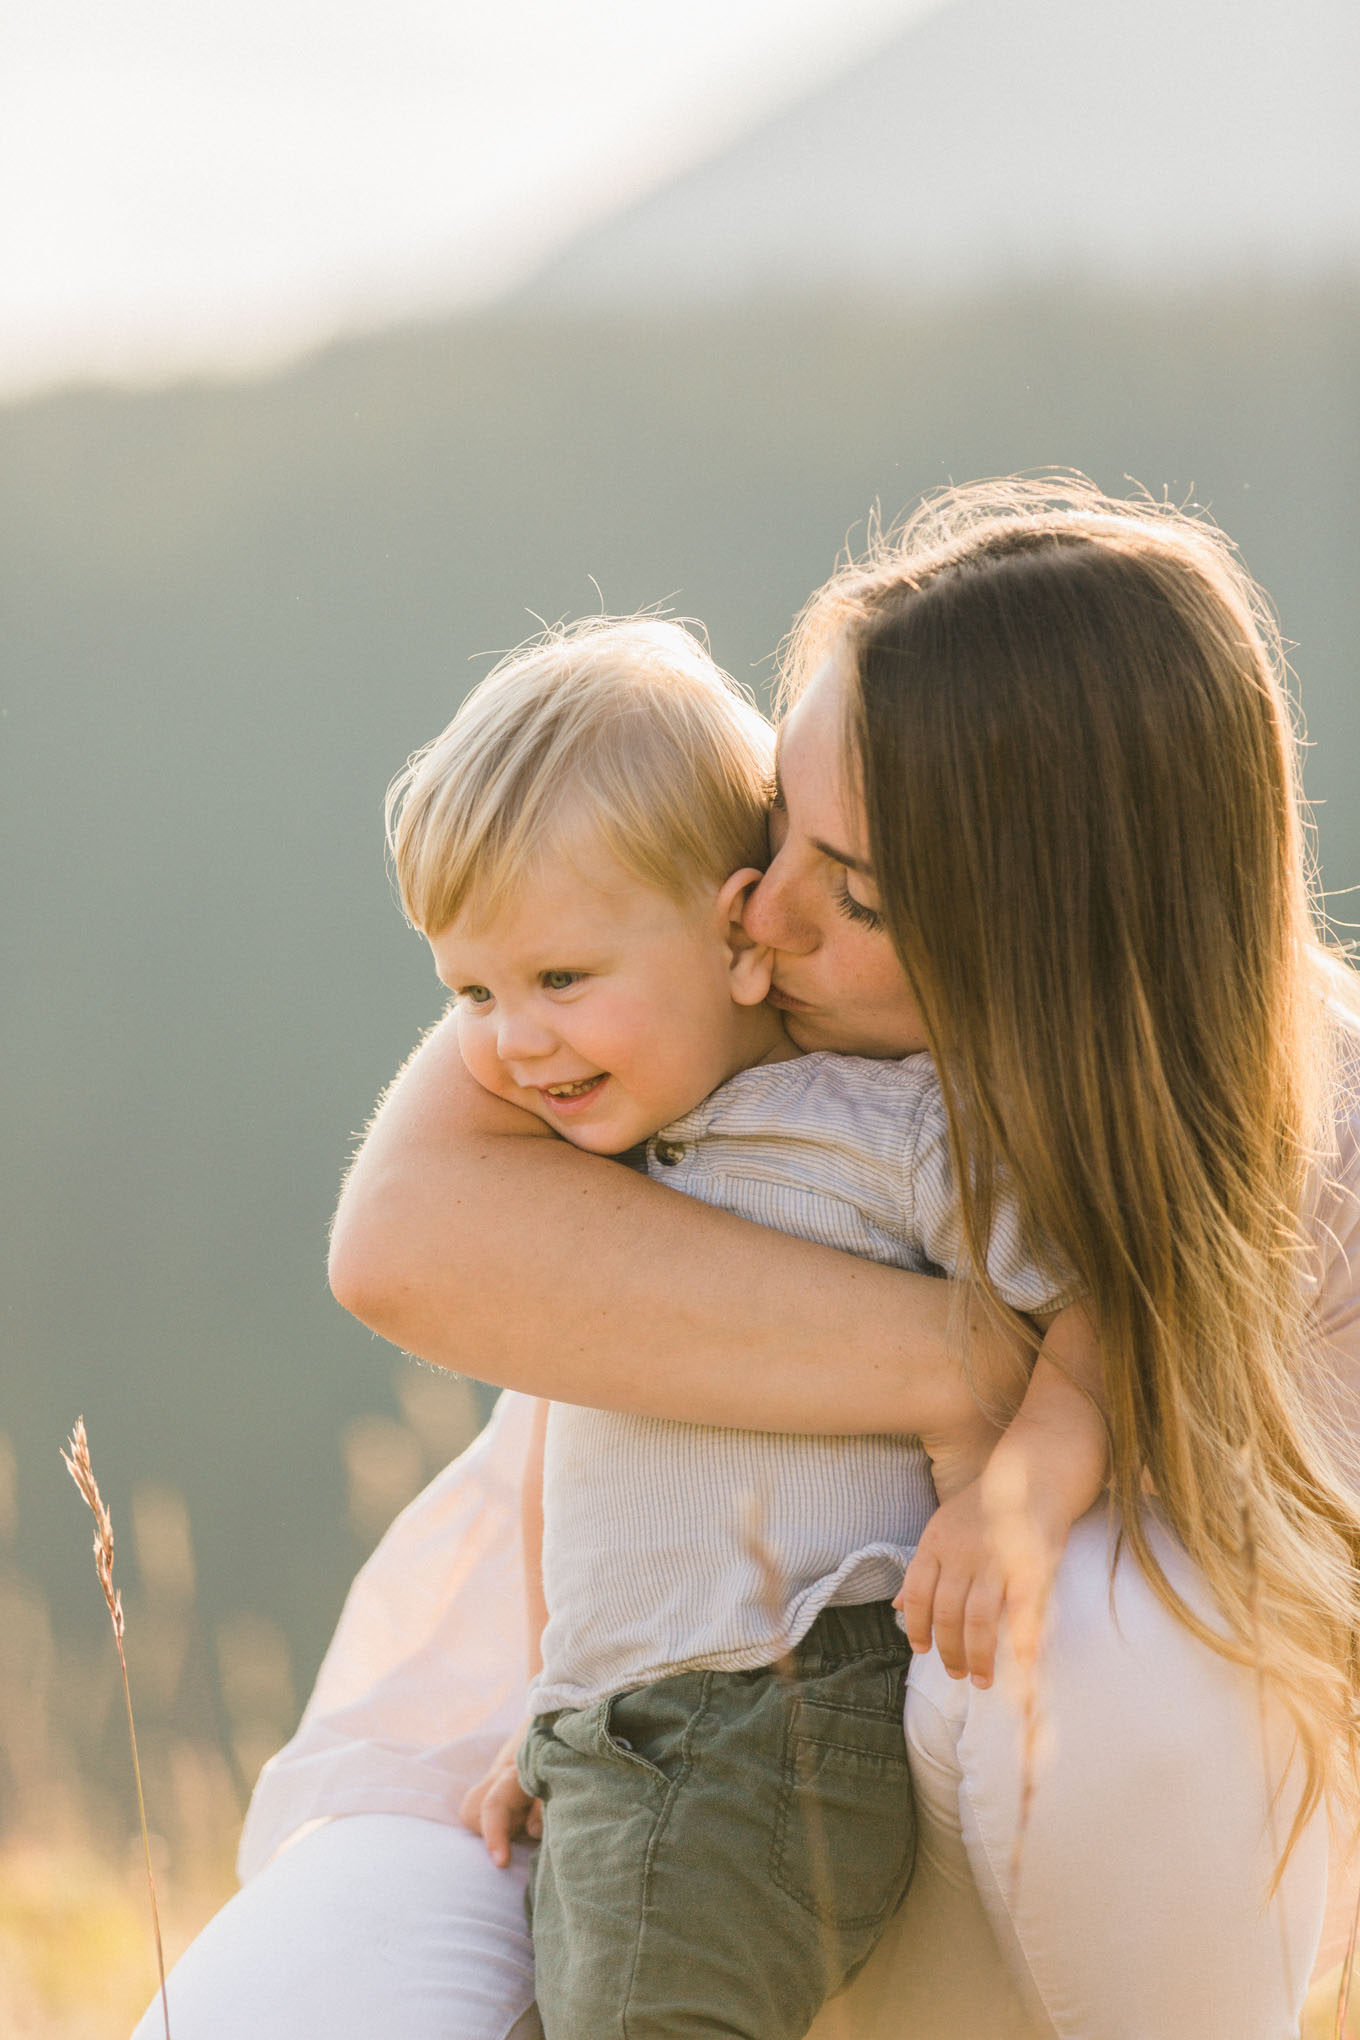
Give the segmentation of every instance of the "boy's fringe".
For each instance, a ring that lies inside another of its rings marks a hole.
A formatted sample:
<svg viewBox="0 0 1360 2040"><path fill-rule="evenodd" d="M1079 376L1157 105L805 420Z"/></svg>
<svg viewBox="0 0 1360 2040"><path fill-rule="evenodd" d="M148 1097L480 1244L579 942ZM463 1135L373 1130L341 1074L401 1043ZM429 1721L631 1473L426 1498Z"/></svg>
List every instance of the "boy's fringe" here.
<svg viewBox="0 0 1360 2040"><path fill-rule="evenodd" d="M122 1675L150 1903L165 2034L165 2040L171 2040L164 1957L133 1711L124 1646L124 1618L120 1593L114 1587L114 1536L110 1513L104 1503L93 1470L83 1416L76 1423L61 1458L95 1519L93 1547L97 1574L110 1615Z"/></svg>

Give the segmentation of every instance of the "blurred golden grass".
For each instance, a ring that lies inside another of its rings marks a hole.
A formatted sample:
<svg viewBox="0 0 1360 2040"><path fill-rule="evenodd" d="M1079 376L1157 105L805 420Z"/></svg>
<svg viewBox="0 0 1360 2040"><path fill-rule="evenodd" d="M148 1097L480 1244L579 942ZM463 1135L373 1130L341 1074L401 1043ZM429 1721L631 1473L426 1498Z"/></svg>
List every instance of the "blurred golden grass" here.
<svg viewBox="0 0 1360 2040"><path fill-rule="evenodd" d="M137 1856L118 1864L97 1846L74 1841L58 1844L16 1838L0 1846L0 2030L8 2040L125 2040L157 1990L143 1871ZM166 1960L169 1966L235 1886L231 1870L235 1821L218 1836L219 1873L215 1881L182 1885L158 1866Z"/></svg>
<svg viewBox="0 0 1360 2040"><path fill-rule="evenodd" d="M96 1595L77 1635L53 1621L47 1599L14 1559L23 1472L8 1438L0 1432L0 2035L5 2040L125 2040L157 1990L156 1970L118 1666ZM138 1584L125 1590L128 1652L167 1965L235 1890L234 1856L246 1799L262 1764L294 1729L299 1697L289 1641L276 1621L261 1611L240 1607L207 1624L199 1604L190 1508L179 1489L160 1481L135 1486L126 1507ZM338 1441L337 1476L347 1484L356 1547L336 1558L343 1576L425 1481L476 1436L482 1419L470 1384L402 1361L393 1379L400 1416L363 1418ZM88 1549L73 1518L70 1606L83 1611Z"/></svg>
<svg viewBox="0 0 1360 2040"><path fill-rule="evenodd" d="M83 1417L78 1419L61 1458L78 1490L90 1509L95 1521L93 1552L97 1573L109 1611L122 1682L150 1910L165 2039L171 2040L163 1941L132 1700L124 1644L125 1624L121 1593L115 1586L115 1539L110 1512L104 1502L93 1467Z"/></svg>
<svg viewBox="0 0 1360 2040"><path fill-rule="evenodd" d="M1337 2037L1336 2016L1341 1967L1337 1965L1329 1969L1315 1981L1310 1990L1300 2030L1301 2040L1360 2040L1360 2006L1353 1991L1342 2035Z"/></svg>

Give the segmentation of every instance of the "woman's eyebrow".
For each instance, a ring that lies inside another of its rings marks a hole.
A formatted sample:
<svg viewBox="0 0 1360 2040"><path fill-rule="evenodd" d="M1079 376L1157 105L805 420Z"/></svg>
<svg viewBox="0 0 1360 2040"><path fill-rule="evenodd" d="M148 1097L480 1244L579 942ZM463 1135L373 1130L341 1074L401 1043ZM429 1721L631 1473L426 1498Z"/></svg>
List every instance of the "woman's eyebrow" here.
<svg viewBox="0 0 1360 2040"><path fill-rule="evenodd" d="M871 879L873 875L872 867L868 862L818 839L813 838L812 842L815 849L830 860Z"/></svg>

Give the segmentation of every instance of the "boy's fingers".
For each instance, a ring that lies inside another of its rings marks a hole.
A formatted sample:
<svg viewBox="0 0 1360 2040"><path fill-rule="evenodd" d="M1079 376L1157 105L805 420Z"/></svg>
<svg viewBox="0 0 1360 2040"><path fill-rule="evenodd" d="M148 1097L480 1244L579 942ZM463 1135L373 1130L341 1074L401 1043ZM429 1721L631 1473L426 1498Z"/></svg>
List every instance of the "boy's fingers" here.
<svg viewBox="0 0 1360 2040"><path fill-rule="evenodd" d="M969 1580L966 1574L961 1577L942 1575L936 1587L933 1612L934 1646L947 1672L954 1678L965 1678L968 1669L964 1638L965 1610Z"/></svg>
<svg viewBox="0 0 1360 2040"><path fill-rule="evenodd" d="M510 1858L511 1825L504 1804L493 1795L488 1797L483 1809L481 1827L487 1849L497 1866L503 1868L508 1865Z"/></svg>
<svg viewBox="0 0 1360 2040"><path fill-rule="evenodd" d="M919 1654L926 1654L932 1646L932 1614L936 1589L941 1569L938 1560L929 1554L918 1550L907 1569L902 1586L894 1603L902 1612L906 1634L912 1649Z"/></svg>
<svg viewBox="0 0 1360 2040"><path fill-rule="evenodd" d="M964 1621L964 1644L968 1671L975 1686L983 1688L989 1687L993 1679L997 1634L1003 1600L1002 1585L990 1577L982 1577L974 1582L967 1599Z"/></svg>
<svg viewBox="0 0 1360 2040"><path fill-rule="evenodd" d="M459 1822L473 1832L481 1831L481 1812L487 1789L487 1782L483 1780L469 1789L464 1795L459 1808Z"/></svg>

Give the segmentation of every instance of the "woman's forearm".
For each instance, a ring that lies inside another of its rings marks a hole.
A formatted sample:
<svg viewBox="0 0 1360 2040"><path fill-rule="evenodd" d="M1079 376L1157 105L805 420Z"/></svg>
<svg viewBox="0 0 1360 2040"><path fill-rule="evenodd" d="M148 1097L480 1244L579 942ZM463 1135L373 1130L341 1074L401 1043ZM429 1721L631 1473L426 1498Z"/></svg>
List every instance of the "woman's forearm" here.
<svg viewBox="0 0 1360 2040"><path fill-rule="evenodd" d="M483 1092L467 1075L449 1021L430 1034L387 1093L345 1184L332 1234L331 1283L339 1302L379 1334L425 1359L492 1383L563 1401L733 1427L802 1432L918 1432L929 1439L977 1419L961 1355L990 1394L1010 1356L980 1311L963 1325L967 1304L952 1284L879 1266L748 1223L560 1141L537 1121Z"/></svg>

